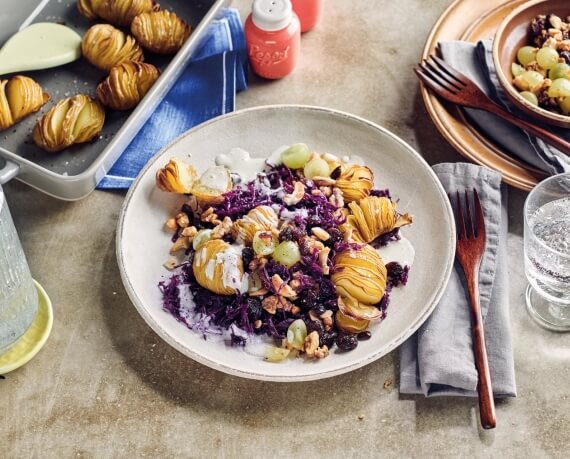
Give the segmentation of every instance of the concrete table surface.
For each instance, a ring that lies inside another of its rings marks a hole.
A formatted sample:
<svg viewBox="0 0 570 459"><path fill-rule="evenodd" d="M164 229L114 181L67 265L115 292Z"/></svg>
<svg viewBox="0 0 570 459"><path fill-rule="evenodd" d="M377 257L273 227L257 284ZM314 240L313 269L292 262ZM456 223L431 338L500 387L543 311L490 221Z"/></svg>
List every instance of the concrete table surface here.
<svg viewBox="0 0 570 459"><path fill-rule="evenodd" d="M34 276L47 289L56 310L52 336L37 358L0 381L0 456L13 458L44 457L331 457L563 457L570 449L570 334L556 334L541 329L528 319L524 304L525 277L523 270L522 208L526 194L513 189L510 195L509 265L510 299L519 398L497 402L498 428L491 433L479 430L477 405L474 399L400 396L398 390L398 351L355 372L319 382L280 384L252 381L228 376L195 363L164 343L144 322L130 302L122 286L115 257L115 225L125 193L96 191L80 202L62 202L49 197L13 180L4 189ZM301 61L294 75L273 83L252 78L250 90L237 96L238 108L275 103L300 103L326 106L351 112L383 125L416 147L430 163L462 159L441 137L426 114L412 70L431 27L450 0L407 0L370 2L366 0L328 0L322 24L303 37ZM244 18L251 0L235 0ZM384 389L387 378L395 383Z"/></svg>

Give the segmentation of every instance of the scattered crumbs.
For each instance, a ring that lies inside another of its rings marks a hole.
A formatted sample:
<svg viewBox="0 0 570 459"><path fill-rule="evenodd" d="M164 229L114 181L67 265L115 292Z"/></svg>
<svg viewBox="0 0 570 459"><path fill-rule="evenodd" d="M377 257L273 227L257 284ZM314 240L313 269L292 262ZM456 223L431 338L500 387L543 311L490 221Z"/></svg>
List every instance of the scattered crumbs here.
<svg viewBox="0 0 570 459"><path fill-rule="evenodd" d="M389 378L385 380L383 385L384 389L387 389L391 387L393 383L391 379Z"/></svg>
<svg viewBox="0 0 570 459"><path fill-rule="evenodd" d="M364 414L359 414L358 416L358 420L360 420L360 421L364 420L365 416Z"/></svg>
<svg viewBox="0 0 570 459"><path fill-rule="evenodd" d="M382 419L381 422L384 423L386 422L386 419Z"/></svg>
<svg viewBox="0 0 570 459"><path fill-rule="evenodd" d="M117 292L115 291L112 292L113 295L117 295Z"/></svg>

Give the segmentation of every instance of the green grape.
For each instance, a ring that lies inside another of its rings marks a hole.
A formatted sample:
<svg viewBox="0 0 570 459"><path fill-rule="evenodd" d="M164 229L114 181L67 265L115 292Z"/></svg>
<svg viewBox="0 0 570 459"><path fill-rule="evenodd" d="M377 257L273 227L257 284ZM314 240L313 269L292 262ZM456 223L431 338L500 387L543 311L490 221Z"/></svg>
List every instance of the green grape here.
<svg viewBox="0 0 570 459"><path fill-rule="evenodd" d="M570 65L569 65L565 63L557 63L556 65L552 67L549 71L549 77L551 80L555 80L561 78L565 78L570 80Z"/></svg>
<svg viewBox="0 0 570 459"><path fill-rule="evenodd" d="M315 158L307 163L304 168L304 174L307 179L310 179L316 176L324 177L328 177L330 172L328 163L324 160L320 158Z"/></svg>
<svg viewBox="0 0 570 459"><path fill-rule="evenodd" d="M562 97L566 97L570 96L570 81L563 78L560 78L553 81L551 85L548 89L548 96L551 98Z"/></svg>
<svg viewBox="0 0 570 459"><path fill-rule="evenodd" d="M511 72L513 76L514 77L516 77L523 74L525 71L524 67L516 63L512 63L511 66Z"/></svg>
<svg viewBox="0 0 570 459"><path fill-rule="evenodd" d="M533 93L528 91L524 91L520 93L521 96L529 102L534 105L538 105L538 100L537 96Z"/></svg>
<svg viewBox="0 0 570 459"><path fill-rule="evenodd" d="M531 89L540 84L544 81L544 76L538 72L534 71L527 71L522 74L522 78L528 83L530 89Z"/></svg>
<svg viewBox="0 0 570 459"><path fill-rule="evenodd" d="M192 245L194 250L198 250L199 247L204 243L211 239L212 230L210 229L203 229L197 232L197 233L192 240Z"/></svg>
<svg viewBox="0 0 570 459"><path fill-rule="evenodd" d="M272 362L278 362L284 360L290 354L290 350L285 348L279 348L271 345L267 345L265 353L265 360Z"/></svg>
<svg viewBox="0 0 570 459"><path fill-rule="evenodd" d="M301 260L299 246L295 242L291 241L283 241L276 247L272 255L273 259L277 262L289 268Z"/></svg>
<svg viewBox="0 0 570 459"><path fill-rule="evenodd" d="M276 244L276 240L273 235L271 231L257 231L254 236L252 246L255 253L262 256L267 256L274 252Z"/></svg>
<svg viewBox="0 0 570 459"><path fill-rule="evenodd" d="M517 53L517 57L520 64L527 65L536 60L537 48L530 46L524 46L519 49Z"/></svg>
<svg viewBox="0 0 570 459"><path fill-rule="evenodd" d="M559 56L558 52L554 49L549 47L543 47L537 52L536 56L536 60L539 66L545 69L550 69L555 66L558 62Z"/></svg>
<svg viewBox="0 0 570 459"><path fill-rule="evenodd" d="M300 350L304 349L304 342L307 335L307 328L305 323L302 319L298 319L293 322L289 325L287 332L287 340L290 345L294 348Z"/></svg>
<svg viewBox="0 0 570 459"><path fill-rule="evenodd" d="M570 114L570 97L565 97L560 103L560 107L563 113L567 115Z"/></svg>
<svg viewBox="0 0 570 459"><path fill-rule="evenodd" d="M281 158L284 164L288 167L292 169L299 169L305 166L305 164L309 161L310 155L310 151L307 145L302 143L298 143L292 145L284 151L282 153Z"/></svg>

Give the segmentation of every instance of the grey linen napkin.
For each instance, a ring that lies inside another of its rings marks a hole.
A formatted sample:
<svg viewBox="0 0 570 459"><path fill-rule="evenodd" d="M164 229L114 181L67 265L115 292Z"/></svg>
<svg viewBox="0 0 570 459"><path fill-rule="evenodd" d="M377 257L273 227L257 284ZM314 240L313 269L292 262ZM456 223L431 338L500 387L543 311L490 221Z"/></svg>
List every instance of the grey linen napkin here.
<svg viewBox="0 0 570 459"><path fill-rule="evenodd" d="M479 285L487 351L494 395L498 397L516 396L516 389L509 313L506 256L507 233L506 196L506 187L501 186L501 175L484 167L463 163L437 165L433 168L447 192L454 193L459 190L476 188L481 199L486 225L486 250L481 263ZM463 271L456 261L448 284L442 298L432 314L422 326L401 348L400 371L400 392L408 394L476 396L477 376L472 345L471 323L467 291Z"/></svg>
<svg viewBox="0 0 570 459"><path fill-rule="evenodd" d="M448 41L439 43L443 59L449 64L473 80L486 94L513 114L543 127L570 141L570 129L560 128L541 123L533 118L530 118L510 102L498 80L492 56L492 40L485 40L475 45L471 43L459 41ZM495 115L480 110L470 109L465 109L468 116L482 132L486 134L489 138L516 157L537 168L551 174L570 172L570 157L533 136L508 123Z"/></svg>

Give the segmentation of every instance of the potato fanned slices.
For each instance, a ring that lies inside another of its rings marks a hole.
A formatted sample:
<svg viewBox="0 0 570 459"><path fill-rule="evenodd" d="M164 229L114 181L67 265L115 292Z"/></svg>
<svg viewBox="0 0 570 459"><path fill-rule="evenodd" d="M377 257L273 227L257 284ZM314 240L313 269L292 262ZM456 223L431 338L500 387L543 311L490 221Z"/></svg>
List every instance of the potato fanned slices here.
<svg viewBox="0 0 570 459"><path fill-rule="evenodd" d="M241 255L236 252L231 245L220 239L213 239L201 244L195 254L193 262L193 272L198 283L203 287L215 293L222 295L232 295L236 293L236 289L241 282L244 274L243 263Z"/></svg>
<svg viewBox="0 0 570 459"><path fill-rule="evenodd" d="M131 25L131 32L142 46L150 51L160 54L174 54L180 49L190 34L191 30L189 25L174 13L167 10L159 11L141 14L134 18Z"/></svg>
<svg viewBox="0 0 570 459"><path fill-rule="evenodd" d="M412 223L412 217L407 213L402 215L397 212L397 205L389 199L385 197L370 196L360 200L358 203L352 202L348 205L352 215L347 215L347 224L354 229L353 236L354 240L360 242L371 242L381 235L389 232L395 229Z"/></svg>
<svg viewBox="0 0 570 459"><path fill-rule="evenodd" d="M373 305L379 303L385 292L387 277L387 271L382 259L375 249L371 246L366 244L360 247L358 250L351 248L336 254L333 260L335 269L331 277L338 293L343 299L351 298L365 305ZM353 314L349 314L356 318L366 318L364 317L357 317Z"/></svg>
<svg viewBox="0 0 570 459"><path fill-rule="evenodd" d="M102 18L115 25L128 27L137 15L159 9L159 5L152 0L78 0L77 5L79 12L84 16L91 20Z"/></svg>
<svg viewBox="0 0 570 459"><path fill-rule="evenodd" d="M181 194L187 194L191 193L195 181L199 178L194 167L173 157L165 167L157 171L156 176L156 181L158 188L164 191Z"/></svg>
<svg viewBox="0 0 570 459"><path fill-rule="evenodd" d="M39 110L49 99L49 95L42 90L41 86L32 79L24 76L15 76L8 80L0 80L0 131L7 129L29 115Z"/></svg>
<svg viewBox="0 0 570 459"><path fill-rule="evenodd" d="M340 177L336 181L335 186L342 190L344 201L347 202L357 201L368 196L373 186L374 176L372 172L368 167L355 164L349 164L346 168L342 168Z"/></svg>
<svg viewBox="0 0 570 459"><path fill-rule="evenodd" d="M96 91L97 97L101 103L107 107L117 110L128 110L135 107L146 94L159 77L160 73L156 67L150 64L128 61L112 68L108 77L98 85Z"/></svg>
<svg viewBox="0 0 570 459"><path fill-rule="evenodd" d="M102 70L109 71L114 67L126 61L143 62L144 58L143 51L134 38L128 35L108 24L97 24L88 29L83 38L81 47L83 55L90 63Z"/></svg>
<svg viewBox="0 0 570 459"><path fill-rule="evenodd" d="M278 227L279 219L273 208L263 205L264 206L259 206L251 210L243 217L234 222L231 233L236 242L251 246L255 233L259 231L269 231Z"/></svg>
<svg viewBox="0 0 570 459"><path fill-rule="evenodd" d="M33 140L39 147L51 152L59 151L73 144L88 142L101 132L105 118L105 112L99 102L83 94L80 94L61 100L40 119L33 130Z"/></svg>

